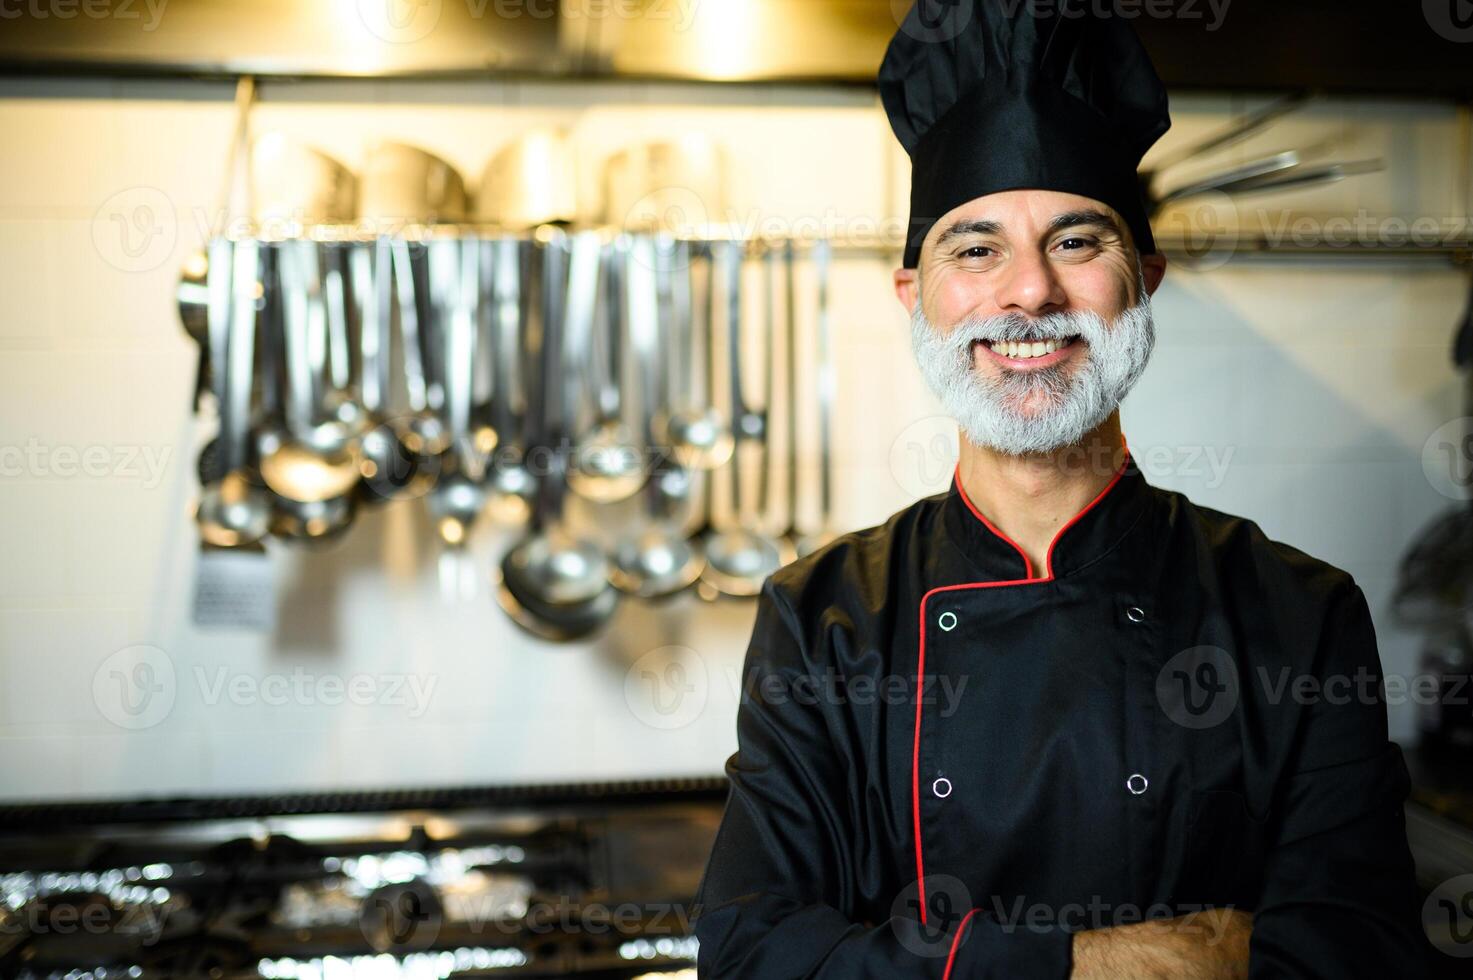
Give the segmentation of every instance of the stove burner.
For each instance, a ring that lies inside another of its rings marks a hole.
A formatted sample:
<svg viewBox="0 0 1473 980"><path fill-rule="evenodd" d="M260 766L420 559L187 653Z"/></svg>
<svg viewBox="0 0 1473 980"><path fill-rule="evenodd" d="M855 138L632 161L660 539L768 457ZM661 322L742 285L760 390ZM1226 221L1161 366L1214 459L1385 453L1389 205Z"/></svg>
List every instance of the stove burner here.
<svg viewBox="0 0 1473 980"><path fill-rule="evenodd" d="M721 812L721 796L686 801L676 792L636 801L593 798L582 805L341 813L282 814L266 817L113 824L77 822L58 833L0 832L0 976L75 978L207 977L211 980L322 978L330 976L564 976L633 978L690 969L695 957L695 940L683 933L689 904Z"/></svg>

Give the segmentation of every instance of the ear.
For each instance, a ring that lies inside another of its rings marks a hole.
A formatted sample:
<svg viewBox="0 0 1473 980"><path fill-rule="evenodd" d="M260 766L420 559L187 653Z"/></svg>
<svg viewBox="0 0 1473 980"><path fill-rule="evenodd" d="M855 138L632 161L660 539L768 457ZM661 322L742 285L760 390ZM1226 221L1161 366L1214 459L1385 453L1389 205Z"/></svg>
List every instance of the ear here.
<svg viewBox="0 0 1473 980"><path fill-rule="evenodd" d="M1165 255L1160 253L1153 253L1140 257L1142 270L1148 295L1154 295L1161 283L1165 275L1168 263Z"/></svg>
<svg viewBox="0 0 1473 980"><path fill-rule="evenodd" d="M913 313L918 297L918 283L917 270L906 268L895 269L893 276L893 283L896 297L909 314Z"/></svg>

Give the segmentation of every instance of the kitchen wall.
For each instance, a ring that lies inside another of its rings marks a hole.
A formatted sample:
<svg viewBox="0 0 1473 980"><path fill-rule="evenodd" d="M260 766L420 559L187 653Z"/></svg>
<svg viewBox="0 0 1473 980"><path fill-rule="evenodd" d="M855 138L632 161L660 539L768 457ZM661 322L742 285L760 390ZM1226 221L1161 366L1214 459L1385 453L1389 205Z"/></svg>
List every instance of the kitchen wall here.
<svg viewBox="0 0 1473 980"><path fill-rule="evenodd" d="M534 641L510 625L492 599L489 572L515 532L483 526L461 559L440 555L418 505L369 511L341 544L314 551L271 545L279 621L271 634L196 629L190 618L197 553L191 517L194 454L210 428L188 412L196 350L180 329L173 298L180 265L213 228L233 118L229 86L199 81L0 80L0 128L10 149L0 159L0 606L0 798L21 799L587 779L716 773L734 746L735 689L753 606L686 599L658 608L628 602L599 640L560 647ZM1392 623L1387 603L1401 553L1428 519L1451 505L1423 470L1424 448L1441 424L1462 414L1461 390L1447 351L1467 294L1467 274L1439 261L1233 261L1207 246L1202 270L1174 266L1157 298L1159 341L1154 363L1124 408L1125 430L1151 481L1259 522L1269 534L1352 571L1371 600L1387 672L1415 671L1420 637ZM907 169L871 93L856 90L658 85L343 82L264 85L254 128L289 132L356 166L377 138L420 144L450 159L473 181L495 149L533 125L567 125L577 142L586 197L596 190L599 162L626 143L700 130L723 142L731 158L730 205L738 220L831 221L858 231L903 214ZM889 292L889 262L847 258L837 265L833 292L838 364L837 527L864 527L947 483L954 435L910 363L906 319ZM1315 107L1221 159L1324 141L1349 158L1385 155L1389 171L1294 197L1307 212L1454 218L1466 194L1467 137L1449 107L1365 102ZM1166 147L1225 121L1241 101L1180 96ZM1243 234L1274 218L1285 198L1242 201ZM1394 735L1412 735L1416 705L1392 706ZM1200 214L1184 211L1171 221L1191 231Z"/></svg>

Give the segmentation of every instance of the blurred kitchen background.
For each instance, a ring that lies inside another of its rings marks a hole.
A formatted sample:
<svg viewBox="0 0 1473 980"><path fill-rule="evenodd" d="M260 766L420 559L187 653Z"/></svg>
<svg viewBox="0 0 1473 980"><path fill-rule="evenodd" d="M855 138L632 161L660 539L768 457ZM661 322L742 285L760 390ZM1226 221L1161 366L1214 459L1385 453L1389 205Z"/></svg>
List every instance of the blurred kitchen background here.
<svg viewBox="0 0 1473 980"><path fill-rule="evenodd" d="M907 319L889 286L907 211L908 164L880 109L872 75L907 4L898 0L463 0L35 2L0 27L0 465L0 925L0 968L7 974L323 976L398 969L418 975L630 976L691 969L684 928L650 914L690 901L723 797L756 582L801 546L874 523L950 482L957 438L911 362ZM1472 890L1473 717L1466 593L1473 548L1468 521L1473 29L1435 4L1359 13L1328 2L1217 5L1178 2L1137 24L1172 92L1173 128L1145 162L1170 271L1156 298L1158 352L1123 411L1126 437L1151 482L1260 523L1268 534L1351 571L1372 604L1385 672L1403 685L1388 711L1419 780L1408 818L1430 908ZM583 447L601 420L607 447L631 441L643 469L631 484L616 452L540 480L518 451L565 434ZM527 928L531 909L618 908L641 910L631 929ZM683 452L646 481L649 437L684 420ZM1451 953L1473 954L1467 938L1433 913L1428 933ZM65 931L66 910L106 925Z"/></svg>

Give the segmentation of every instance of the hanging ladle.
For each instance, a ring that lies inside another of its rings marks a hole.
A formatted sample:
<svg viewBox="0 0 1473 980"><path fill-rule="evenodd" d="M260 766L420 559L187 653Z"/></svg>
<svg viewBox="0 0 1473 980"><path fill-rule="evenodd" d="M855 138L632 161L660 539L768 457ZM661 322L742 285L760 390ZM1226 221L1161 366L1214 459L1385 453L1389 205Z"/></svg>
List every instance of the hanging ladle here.
<svg viewBox="0 0 1473 980"><path fill-rule="evenodd" d="M707 564L701 575L701 581L727 596L748 597L758 595L765 578L791 560L779 541L743 523L750 517L745 512L740 462L741 450L737 447L730 460L732 512L728 526L709 535L705 543ZM728 302L727 324L732 415L742 440L762 443L766 454L766 421L763 414L747 406L742 393L741 372L741 307L740 298L744 242L730 241L723 244ZM771 358L770 339L764 352ZM766 395L770 406L772 391Z"/></svg>
<svg viewBox="0 0 1473 980"><path fill-rule="evenodd" d="M310 283L316 272L314 241L287 241L280 245L279 257L285 339L284 352L287 383L283 423L263 429L257 440L262 477L275 496L272 532L285 538L319 539L335 534L352 521L354 490L361 474L355 430L341 419L321 416L312 363L312 329L321 337L327 318L313 308Z"/></svg>
<svg viewBox="0 0 1473 980"><path fill-rule="evenodd" d="M431 293L440 326L435 338L444 345L444 383L446 409L449 425L450 447L444 455L439 477L427 500L429 510L444 543L461 547L487 499L481 481L485 473L472 437L470 421L476 333L475 312L478 295L479 241L474 238L458 239L436 239L429 244Z"/></svg>
<svg viewBox="0 0 1473 980"><path fill-rule="evenodd" d="M221 478L204 486L195 516L204 542L221 547L236 547L257 542L269 532L271 510L268 497L247 472L246 459L256 324L255 312L259 247L253 239L236 244L218 237L209 244L210 268L207 281L209 346L214 362L212 369L221 422L220 450Z"/></svg>
<svg viewBox="0 0 1473 980"><path fill-rule="evenodd" d="M497 341L494 282L497 258L497 240L476 239L477 291L472 309L475 333L475 357L472 371L471 400L469 423L472 443L480 459L488 463L501 441L503 428L498 421L496 374Z"/></svg>
<svg viewBox="0 0 1473 980"><path fill-rule="evenodd" d="M486 479L487 511L495 521L508 524L524 524L528 519L537 485L526 465L525 456L528 418L522 374L523 316L520 255L524 243L517 237L502 237L493 242L494 272L492 277L489 334L492 347L492 392L490 411L492 423L499 437ZM520 424L522 430L520 444L510 437Z"/></svg>
<svg viewBox="0 0 1473 980"><path fill-rule="evenodd" d="M391 245L393 270L402 337L406 391L410 413L393 419L401 444L414 454L421 469L433 474L437 471L439 457L449 448L450 439L448 429L441 417L431 409L420 327L420 320L412 257L408 243L396 238Z"/></svg>
<svg viewBox="0 0 1473 980"><path fill-rule="evenodd" d="M390 240L382 237L375 242L357 245L350 254L350 273L360 321L360 399L367 418L360 451L361 497L367 502L376 503L419 496L428 491L432 480L418 465L418 458L400 440L400 431L389 418L390 364L394 281Z"/></svg>
<svg viewBox="0 0 1473 980"><path fill-rule="evenodd" d="M820 461L819 476L820 483L818 525L813 532L797 535L794 543L796 556L807 556L835 539L836 533L832 528L832 419L836 393L836 377L832 346L829 289L830 280L831 242L819 239L812 248L817 290L816 328L818 351L818 372ZM791 305L794 294L791 243L789 243L788 260L788 293ZM790 377L796 377L796 356L792 349L792 316L790 312ZM796 526L796 480L792 482L793 506ZM796 388L794 384L794 406L796 406Z"/></svg>
<svg viewBox="0 0 1473 980"><path fill-rule="evenodd" d="M595 410L593 426L577 442L568 479L571 489L585 499L604 504L628 499L642 487L647 477L642 451L623 416L624 325L623 280L626 264L619 257L627 242L622 235L610 246L615 258L604 265L607 316L603 319L604 330L595 331L597 282L572 283L567 318L567 343L571 352L586 359L592 369ZM586 268L584 274L598 277L598 267ZM576 416L566 420L570 426L576 424Z"/></svg>
<svg viewBox="0 0 1473 980"><path fill-rule="evenodd" d="M547 452L547 471L538 474L539 490L533 509L528 535L506 553L501 562L498 601L515 623L536 636L560 642L581 638L602 626L616 611L621 594L610 585L608 561L596 543L574 535L562 522L566 466L564 451ZM600 244L596 233L584 233L574 238L572 276L563 273L569 245L560 233L543 243L541 330L530 333L540 374L538 397L529 400L529 411L538 415L528 449L560 447L571 411L564 402L570 363L563 353L564 289L569 280L583 288L597 280L588 276L590 265L596 269Z"/></svg>
<svg viewBox="0 0 1473 980"><path fill-rule="evenodd" d="M673 295L675 303L674 328L668 338L676 365L669 404L661 408L654 421L654 436L660 446L668 448L680 465L688 469L713 470L725 464L734 450L735 438L724 414L715 406L709 381L712 308L714 293L714 262L707 247L707 274L705 280L704 303L695 304L690 300L694 271L689 244L685 243L680 255L684 260L675 270ZM697 365L705 365L707 380L705 405L697 403L694 380ZM706 342L697 355L694 340L698 333L694 327L693 314L698 308L702 316L702 329L699 334Z"/></svg>
<svg viewBox="0 0 1473 980"><path fill-rule="evenodd" d="M610 581L620 590L647 599L664 598L682 592L699 578L705 559L674 519L675 505L690 498L691 472L668 456L663 456L644 489L647 521L637 532L621 540L615 547ZM672 265L688 261L688 246L662 235L657 242L644 235L634 239L626 281L630 334L641 381L644 438L652 443L656 408L664 405L670 375L657 367L660 345L670 336L671 320L680 313L671 300Z"/></svg>

